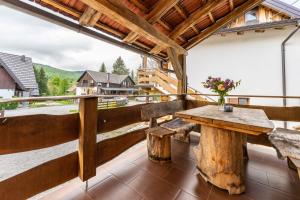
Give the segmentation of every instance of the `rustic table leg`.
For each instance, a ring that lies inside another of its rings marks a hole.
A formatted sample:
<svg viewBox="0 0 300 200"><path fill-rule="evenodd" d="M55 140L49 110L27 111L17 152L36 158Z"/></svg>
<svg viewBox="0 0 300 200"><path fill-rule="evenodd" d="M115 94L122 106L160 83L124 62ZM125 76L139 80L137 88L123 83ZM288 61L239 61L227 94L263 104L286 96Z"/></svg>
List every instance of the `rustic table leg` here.
<svg viewBox="0 0 300 200"><path fill-rule="evenodd" d="M243 146L245 139L245 135L241 133L236 132L202 125L200 142L198 147L194 149L196 154L197 162L197 166L200 171L201 176L207 181L211 183L220 188L228 190L229 194L239 194L245 191L244 178Z"/></svg>

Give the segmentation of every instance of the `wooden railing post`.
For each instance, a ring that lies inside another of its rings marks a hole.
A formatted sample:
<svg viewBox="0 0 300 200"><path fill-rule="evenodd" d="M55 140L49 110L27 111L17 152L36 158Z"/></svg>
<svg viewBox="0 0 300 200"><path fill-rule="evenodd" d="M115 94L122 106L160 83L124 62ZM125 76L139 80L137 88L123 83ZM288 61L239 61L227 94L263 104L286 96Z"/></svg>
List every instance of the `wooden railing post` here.
<svg viewBox="0 0 300 200"><path fill-rule="evenodd" d="M79 133L79 148L78 152L79 156L79 176L83 182L96 175L96 144L97 122L97 101L98 101L97 97L91 97L89 98L80 98L79 111L80 122Z"/></svg>

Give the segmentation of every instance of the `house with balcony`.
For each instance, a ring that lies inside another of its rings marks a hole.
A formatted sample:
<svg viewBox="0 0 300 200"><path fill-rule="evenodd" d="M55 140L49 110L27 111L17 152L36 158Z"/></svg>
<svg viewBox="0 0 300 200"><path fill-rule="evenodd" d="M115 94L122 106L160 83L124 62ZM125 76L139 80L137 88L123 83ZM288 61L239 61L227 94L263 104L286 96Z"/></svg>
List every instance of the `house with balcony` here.
<svg viewBox="0 0 300 200"><path fill-rule="evenodd" d="M76 91L76 95L100 94L110 94L115 95L128 94L132 94L138 90L134 87L135 83L129 75L120 75L109 73L99 72L88 70L86 70L77 81Z"/></svg>
<svg viewBox="0 0 300 200"><path fill-rule="evenodd" d="M32 59L23 55L15 55L7 53L0 52L0 97L5 98L19 97L23 97L38 96L39 92L38 87L33 68Z"/></svg>

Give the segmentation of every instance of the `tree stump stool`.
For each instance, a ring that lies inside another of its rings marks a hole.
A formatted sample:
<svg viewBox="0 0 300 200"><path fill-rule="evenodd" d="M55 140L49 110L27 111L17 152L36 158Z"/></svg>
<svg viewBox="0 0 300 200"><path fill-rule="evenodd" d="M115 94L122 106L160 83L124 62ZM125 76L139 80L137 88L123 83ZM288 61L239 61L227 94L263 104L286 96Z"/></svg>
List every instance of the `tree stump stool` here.
<svg viewBox="0 0 300 200"><path fill-rule="evenodd" d="M155 127L147 130L146 131L147 137L147 141L148 155L149 159L155 162L163 163L166 162L170 162L171 160L171 135L175 135L175 132L161 127Z"/></svg>

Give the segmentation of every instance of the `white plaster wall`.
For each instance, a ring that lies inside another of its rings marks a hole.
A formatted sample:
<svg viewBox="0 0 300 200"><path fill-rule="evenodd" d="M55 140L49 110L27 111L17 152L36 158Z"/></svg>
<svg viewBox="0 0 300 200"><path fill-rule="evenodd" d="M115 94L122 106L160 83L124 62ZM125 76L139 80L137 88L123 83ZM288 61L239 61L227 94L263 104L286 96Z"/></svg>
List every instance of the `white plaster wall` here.
<svg viewBox="0 0 300 200"><path fill-rule="evenodd" d="M246 32L242 36L235 33L228 34L224 37L219 35L214 35L190 50L187 59L187 72L189 85L207 94L209 91L202 87L201 82L206 80L209 75L237 80L242 79L241 86L231 94L246 94L269 95L282 95L281 68L281 42L295 29L295 25L282 30L275 30L273 29L267 30L263 33L255 33L254 31ZM286 44L287 90L287 95L300 95L300 31ZM281 105L283 100L271 100L252 98L251 101L252 104L275 105ZM289 101L290 104L300 105L300 100Z"/></svg>
<svg viewBox="0 0 300 200"><path fill-rule="evenodd" d="M14 90L12 89L0 89L0 97L5 98L12 98L14 95Z"/></svg>

